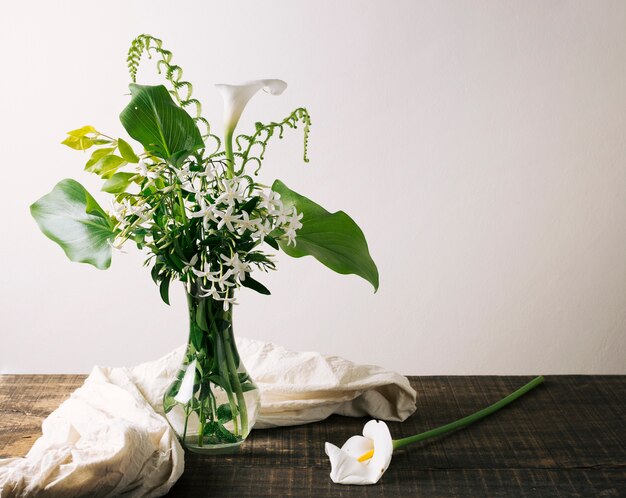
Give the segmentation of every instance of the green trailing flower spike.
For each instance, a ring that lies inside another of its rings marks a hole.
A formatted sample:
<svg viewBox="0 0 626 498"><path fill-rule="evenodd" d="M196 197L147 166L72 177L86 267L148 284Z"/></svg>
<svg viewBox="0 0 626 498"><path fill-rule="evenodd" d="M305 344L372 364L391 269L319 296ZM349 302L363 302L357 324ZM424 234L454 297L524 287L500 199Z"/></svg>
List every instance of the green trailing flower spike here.
<svg viewBox="0 0 626 498"><path fill-rule="evenodd" d="M304 124L304 132L303 161L309 163L308 152L308 141L311 123L309 114L306 109L301 107L292 112L289 116L279 123L272 122L268 124L264 124L259 122L255 123L256 130L253 135L238 135L236 142L239 151L233 153L237 156L241 158L241 168L236 173L241 174L249 162L254 162L258 165L255 171L256 175L261 167L268 141L269 141L277 130L280 139L282 140L285 126L292 129L297 129L299 122ZM259 150L253 154L255 147Z"/></svg>
<svg viewBox="0 0 626 498"><path fill-rule="evenodd" d="M192 84L182 79L183 70L172 62L172 53L164 48L160 39L144 34L133 40L128 54L131 100L119 117L127 133L142 146L142 152L136 152L126 139L110 137L88 125L69 132L64 144L76 150L92 150L84 169L104 179L102 190L112 195L111 212L101 209L82 186L73 180L64 180L49 194L32 205L31 211L43 232L62 247L70 259L88 263L104 270L110 264L111 250L131 241L149 253L147 264L165 302L169 302L169 283L178 279L198 295L222 302L226 311L235 301L233 291L241 285L268 295L268 289L250 275L254 267L262 271L274 270L276 264L266 249L281 250L293 257L312 256L337 273L359 275L378 289L378 271L370 255L363 232L349 216L342 212L331 213L306 197L291 190L278 179L271 188L255 182L269 140L303 124L304 135L304 161L308 162L307 149L311 120L307 109L299 107L280 122L257 123L253 133L238 135L233 143L234 129L248 101L261 89L273 95L281 94L288 85L282 80L258 80L238 85L217 85L225 100L225 136L223 141L211 134L209 124L201 115L201 103L192 96ZM138 66L144 54L158 57L156 67L172 88L136 84ZM217 148L210 152L207 147L207 141L215 141ZM195 109L195 116L190 116L185 108ZM65 237L66 228L77 237Z"/></svg>

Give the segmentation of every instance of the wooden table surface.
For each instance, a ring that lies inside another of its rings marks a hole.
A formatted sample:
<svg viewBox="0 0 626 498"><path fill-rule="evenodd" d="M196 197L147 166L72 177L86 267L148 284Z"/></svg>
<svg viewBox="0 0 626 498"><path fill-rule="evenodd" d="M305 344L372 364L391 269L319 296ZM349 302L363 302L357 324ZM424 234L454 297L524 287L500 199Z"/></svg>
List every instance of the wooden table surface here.
<svg viewBox="0 0 626 498"><path fill-rule="evenodd" d="M238 455L212 457L186 454L186 471L171 491L170 496L277 496L405 497L464 496L478 497L515 496L551 497L556 496L607 497L626 496L626 376L547 376L545 384L483 421L455 433L398 450L394 455L390 467L378 485L363 487L334 485L329 478L330 465L323 448L325 440L340 445L350 436L359 433L367 419L333 416L323 422L288 428L254 431ZM74 375L0 375L0 457L24 455L39 435L41 421L83 382L84 376ZM531 377L409 377L419 394L417 412L404 423L389 423L392 436L398 438L427 430L459 418L494 402L527 382Z"/></svg>

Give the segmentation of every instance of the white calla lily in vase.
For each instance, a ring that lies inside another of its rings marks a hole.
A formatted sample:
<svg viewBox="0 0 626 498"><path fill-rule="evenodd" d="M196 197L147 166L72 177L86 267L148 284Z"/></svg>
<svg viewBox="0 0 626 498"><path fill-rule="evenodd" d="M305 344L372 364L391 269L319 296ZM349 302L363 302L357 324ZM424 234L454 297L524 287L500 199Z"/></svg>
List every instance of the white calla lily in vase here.
<svg viewBox="0 0 626 498"><path fill-rule="evenodd" d="M287 87L287 83L279 79L263 79L261 80L254 80L237 84L217 84L215 85L222 96L224 103L224 110L223 121L226 158L230 165L234 165L233 148L232 142L234 131L245 108L252 97L261 89L272 95L281 95Z"/></svg>
<svg viewBox="0 0 626 498"><path fill-rule="evenodd" d="M389 429L383 421L372 420L366 423L363 430L363 436L355 435L348 439L341 448L327 442L324 450L330 459L331 467L330 479L336 484L355 485L367 485L376 484L388 468L391 462L393 451L407 445L442 435L469 425L499 410L514 401L539 385L545 380L542 376L538 376L527 384L511 394L486 408L446 425L412 436L396 440L392 439Z"/></svg>

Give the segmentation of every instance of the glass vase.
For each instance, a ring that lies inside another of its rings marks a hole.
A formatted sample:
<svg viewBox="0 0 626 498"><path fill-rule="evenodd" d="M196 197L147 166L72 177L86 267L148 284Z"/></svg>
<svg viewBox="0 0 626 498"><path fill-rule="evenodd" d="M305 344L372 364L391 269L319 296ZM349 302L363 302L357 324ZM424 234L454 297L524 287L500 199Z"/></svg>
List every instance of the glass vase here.
<svg viewBox="0 0 626 498"><path fill-rule="evenodd" d="M235 452L245 440L253 426L259 409L260 398L258 389L248 374L239 356L233 333L232 316L232 306L225 309L224 302L208 297L198 297L188 288L187 296L189 312L189 338L184 358L176 377L165 393L163 403L166 418L178 436L184 448L197 453L218 454Z"/></svg>

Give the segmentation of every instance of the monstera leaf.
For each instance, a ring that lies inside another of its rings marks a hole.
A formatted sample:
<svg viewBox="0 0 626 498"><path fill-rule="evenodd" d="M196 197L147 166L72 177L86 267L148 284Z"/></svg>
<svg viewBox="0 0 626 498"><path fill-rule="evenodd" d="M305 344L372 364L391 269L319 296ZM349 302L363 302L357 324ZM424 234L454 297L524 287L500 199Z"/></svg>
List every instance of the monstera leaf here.
<svg viewBox="0 0 626 498"><path fill-rule="evenodd" d="M298 212L303 214L301 221L303 226L296 233L296 246L289 245L281 240L280 246L283 251L289 255L297 258L310 255L329 268L340 274L357 274L372 284L377 291L379 283L378 270L369 253L367 243L363 233L356 223L343 211L331 213L309 199L291 190L281 180L276 180L271 189L280 194L282 202L286 207L295 206Z"/></svg>
<svg viewBox="0 0 626 498"><path fill-rule="evenodd" d="M130 136L142 144L147 152L166 160L175 165L195 151L204 146L200 132L190 115L175 103L167 90L163 85L155 86L147 86L131 84L130 89L132 97L130 102L120 115L122 124Z"/></svg>
<svg viewBox="0 0 626 498"><path fill-rule="evenodd" d="M88 263L100 269L105 269L110 266L111 258L111 248L109 241L113 239L115 235L111 222L107 214L81 184L71 179L64 179L55 186L52 191L30 206L31 213L43 233L60 246L71 261Z"/></svg>

